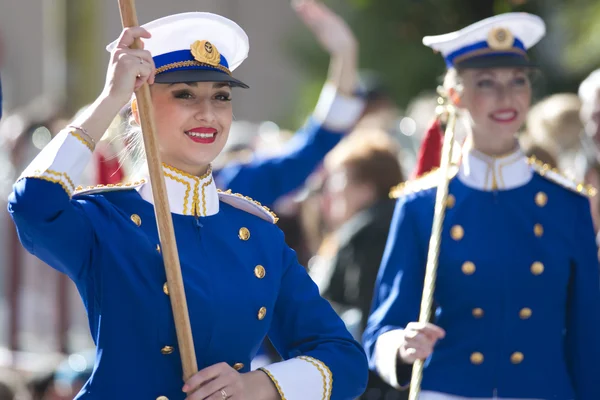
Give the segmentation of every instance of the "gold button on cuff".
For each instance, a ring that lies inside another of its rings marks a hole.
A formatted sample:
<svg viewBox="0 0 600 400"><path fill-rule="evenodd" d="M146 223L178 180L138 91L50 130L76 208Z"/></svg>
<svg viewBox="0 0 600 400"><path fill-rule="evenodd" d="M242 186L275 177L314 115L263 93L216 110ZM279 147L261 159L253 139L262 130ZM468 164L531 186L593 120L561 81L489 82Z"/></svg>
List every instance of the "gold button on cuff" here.
<svg viewBox="0 0 600 400"><path fill-rule="evenodd" d="M261 265L257 265L254 270L254 273L257 278L261 279L265 277L266 273L266 272L265 268Z"/></svg>
<svg viewBox="0 0 600 400"><path fill-rule="evenodd" d="M524 308L520 310L519 315L521 319L528 319L530 318L532 314L532 310L529 308Z"/></svg>
<svg viewBox="0 0 600 400"><path fill-rule="evenodd" d="M263 320L265 318L267 311L268 310L264 307L261 307L259 311L257 316L259 320Z"/></svg>
<svg viewBox="0 0 600 400"><path fill-rule="evenodd" d="M478 352L475 352L471 354L470 359L471 363L477 365L479 365L483 363L484 359L484 357L482 353Z"/></svg>
<svg viewBox="0 0 600 400"><path fill-rule="evenodd" d="M157 244L156 247L156 251L160 253L161 251L161 249L160 244Z"/></svg>
<svg viewBox="0 0 600 400"><path fill-rule="evenodd" d="M479 318L483 317L484 313L483 309L481 308L475 308L472 310L472 314L475 318Z"/></svg>
<svg viewBox="0 0 600 400"><path fill-rule="evenodd" d="M169 400L168 397L164 396L160 396L155 399L157 400Z"/></svg>
<svg viewBox="0 0 600 400"><path fill-rule="evenodd" d="M543 235L544 231L543 226L540 224L535 224L534 227L534 233L536 237L540 237Z"/></svg>
<svg viewBox="0 0 600 400"><path fill-rule="evenodd" d="M543 207L547 204L548 198L546 194L546 193L540 191L540 192L537 193L535 197L535 202L539 207Z"/></svg>
<svg viewBox="0 0 600 400"><path fill-rule="evenodd" d="M130 217L131 221L133 221L138 227L141 226L142 221L139 215L135 214L132 214Z"/></svg>
<svg viewBox="0 0 600 400"><path fill-rule="evenodd" d="M451 194L448 194L446 203L446 207L449 209L453 208L456 202L455 196Z"/></svg>
<svg viewBox="0 0 600 400"><path fill-rule="evenodd" d="M246 241L250 238L250 231L245 227L243 227L239 229L238 236L241 240Z"/></svg>
<svg viewBox="0 0 600 400"><path fill-rule="evenodd" d="M457 240L457 241L462 239L464 236L464 230L462 226L458 225L454 225L451 229L450 233L452 238L452 239Z"/></svg>
<svg viewBox="0 0 600 400"><path fill-rule="evenodd" d="M471 275L475 272L476 268L474 263L470 261L466 261L468 262L463 263L462 268L461 268L463 273L466 275Z"/></svg>
<svg viewBox="0 0 600 400"><path fill-rule="evenodd" d="M244 368L244 364L242 363L238 363L234 364L233 368L237 371L238 371Z"/></svg>
<svg viewBox="0 0 600 400"><path fill-rule="evenodd" d="M519 364L523 361L524 357L523 353L519 352L514 352L511 356L511 362L514 364Z"/></svg>
<svg viewBox="0 0 600 400"><path fill-rule="evenodd" d="M168 296L169 294L168 284L166 281L163 285L163 290L164 294Z"/></svg>
<svg viewBox="0 0 600 400"><path fill-rule="evenodd" d="M534 275L541 275L544 271L544 265L540 262L534 262L531 267L531 273Z"/></svg>
<svg viewBox="0 0 600 400"><path fill-rule="evenodd" d="M161 353L164 355L168 355L173 353L174 349L172 346L165 346L161 349Z"/></svg>

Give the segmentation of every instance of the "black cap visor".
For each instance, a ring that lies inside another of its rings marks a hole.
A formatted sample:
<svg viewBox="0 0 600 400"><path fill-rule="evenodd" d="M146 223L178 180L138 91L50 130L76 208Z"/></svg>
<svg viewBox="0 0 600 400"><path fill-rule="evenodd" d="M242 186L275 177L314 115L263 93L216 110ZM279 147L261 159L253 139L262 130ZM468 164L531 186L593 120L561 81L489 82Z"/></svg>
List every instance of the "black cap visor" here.
<svg viewBox="0 0 600 400"><path fill-rule="evenodd" d="M512 67L519 68L530 68L534 69L539 66L533 63L528 59L519 55L510 55L505 54L501 55L491 55L475 57L466 59L454 65L458 69L469 69L492 68L508 68Z"/></svg>
<svg viewBox="0 0 600 400"><path fill-rule="evenodd" d="M222 82L229 83L232 87L249 88L248 85L223 72L213 70L199 69L188 69L186 70L167 71L156 75L155 80L156 83L175 83L198 82Z"/></svg>

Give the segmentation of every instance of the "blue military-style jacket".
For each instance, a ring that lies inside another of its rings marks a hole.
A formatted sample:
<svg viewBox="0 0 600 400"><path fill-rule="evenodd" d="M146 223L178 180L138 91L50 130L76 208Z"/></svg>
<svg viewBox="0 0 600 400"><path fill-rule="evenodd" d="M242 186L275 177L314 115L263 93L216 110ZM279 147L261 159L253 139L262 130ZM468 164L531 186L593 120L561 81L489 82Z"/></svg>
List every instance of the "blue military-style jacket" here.
<svg viewBox="0 0 600 400"><path fill-rule="evenodd" d="M596 244L587 195L594 189L574 184L546 166L527 160L520 151L502 158L491 158L472 150L465 152L457 174L450 182L448 202L443 227L437 279L434 297L436 308L434 323L446 330L446 336L438 342L425 365L422 384L423 395L430 392L472 398L583 400L600 399L600 340L600 285ZM438 172L410 183L399 189L397 205L377 282L374 301L364 340L371 367L397 388L407 384L410 370L398 360L401 330L410 322L418 320L437 185L441 177Z"/></svg>
<svg viewBox="0 0 600 400"><path fill-rule="evenodd" d="M353 399L365 389L367 376L366 357L327 302L319 296L318 290L285 242L282 232L275 226L276 217L251 199L217 190L211 172L202 177L195 177L165 165L164 173L177 242L199 369L224 361L241 372L248 372L252 360L265 337L269 337L285 361L264 367L284 399ZM171 400L184 399L181 362L157 230L150 184L147 178L134 183L76 190L74 183L92 154L76 131L62 132L40 153L15 184L8 207L24 247L49 265L66 274L75 282L87 310L90 330L97 347L96 362L92 376L77 399L148 399Z"/></svg>

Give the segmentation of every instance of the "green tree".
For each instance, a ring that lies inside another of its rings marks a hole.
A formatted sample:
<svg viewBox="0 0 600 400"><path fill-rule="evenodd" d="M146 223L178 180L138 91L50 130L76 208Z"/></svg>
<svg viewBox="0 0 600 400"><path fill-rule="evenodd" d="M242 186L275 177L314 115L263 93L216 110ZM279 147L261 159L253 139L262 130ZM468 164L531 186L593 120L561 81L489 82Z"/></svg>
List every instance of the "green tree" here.
<svg viewBox="0 0 600 400"><path fill-rule="evenodd" d="M536 84L536 95L540 97L556 91L575 91L581 78L597 66L600 59L600 47L596 38L600 37L600 3L596 0L580 0L574 1L556 0L388 0L328 0L328 4L349 22L360 42L360 67L377 72L385 83L399 106L404 107L418 94L427 90L435 90L445 70L445 65L440 55L433 52L422 44L422 37L450 32L495 14L514 11L530 12L541 16L546 20L548 31L559 30L561 38L557 49L553 44L534 48L530 54L544 67L547 59L559 60L558 64L547 71L543 68L542 78ZM299 121L299 116L306 115L314 104L327 70L327 56L317 48L306 33L298 32L290 39L289 53L305 70L313 82L303 87L298 107L294 108L294 115L286 116L288 121L296 125ZM547 20L548 13L554 18Z"/></svg>

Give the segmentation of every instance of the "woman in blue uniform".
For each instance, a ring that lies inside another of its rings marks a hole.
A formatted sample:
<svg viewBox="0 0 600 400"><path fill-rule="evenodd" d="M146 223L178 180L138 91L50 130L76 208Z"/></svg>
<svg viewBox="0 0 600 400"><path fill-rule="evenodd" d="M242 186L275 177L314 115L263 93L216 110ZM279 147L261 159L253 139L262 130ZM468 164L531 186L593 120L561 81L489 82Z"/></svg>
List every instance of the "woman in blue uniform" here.
<svg viewBox="0 0 600 400"><path fill-rule="evenodd" d="M364 340L371 368L399 389L410 382L411 364L417 359L426 359L420 400L495 399L518 399L591 400L600 398L600 365L600 296L598 263L587 195L593 194L592 188L576 185L550 169L526 158L518 147L516 135L524 121L531 101L527 50L539 41L545 33L544 23L539 17L523 13L512 13L492 17L450 34L424 38L424 43L444 55L448 69L445 86L451 99L466 119L470 132L457 169L449 184L449 196L443 227L435 299L436 310L434 323L417 324L437 186L442 176L433 173L398 188L398 198L386 249L377 281L375 297Z"/></svg>
<svg viewBox="0 0 600 400"><path fill-rule="evenodd" d="M225 145L232 120L232 87L248 87L231 74L248 55L248 36L235 22L210 13L185 13L162 18L141 27L125 29L119 39L109 47L111 54L105 88L95 102L40 153L15 184L8 208L16 224L21 242L31 253L73 279L87 309L91 332L97 346L96 363L91 377L77 399L303 399L351 399L363 392L367 377L366 357L360 345L355 342L286 245L273 214L245 196L218 192L209 166ZM187 299L200 372L184 383L156 224L148 176L134 183L76 191L74 185L111 120L145 81L151 85L157 133ZM267 335L285 360L251 372L250 363ZM145 50L131 50L135 37L144 39Z"/></svg>

